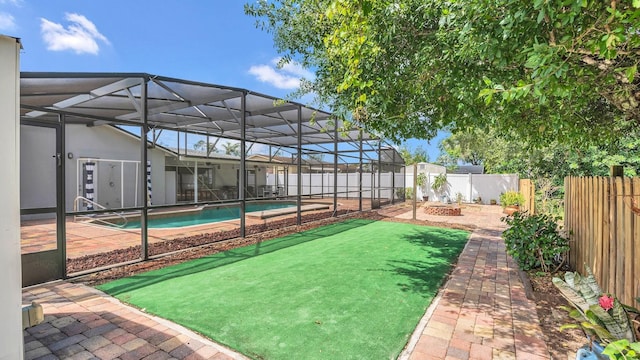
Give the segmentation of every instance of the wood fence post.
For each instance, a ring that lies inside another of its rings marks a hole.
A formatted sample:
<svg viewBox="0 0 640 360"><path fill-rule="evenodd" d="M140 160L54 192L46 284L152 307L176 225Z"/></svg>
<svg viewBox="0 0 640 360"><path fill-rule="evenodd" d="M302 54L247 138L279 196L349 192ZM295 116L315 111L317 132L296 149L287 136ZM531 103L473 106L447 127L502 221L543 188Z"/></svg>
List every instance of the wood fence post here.
<svg viewBox="0 0 640 360"><path fill-rule="evenodd" d="M610 176L613 177L620 177L624 176L624 167L620 165L612 165L610 169Z"/></svg>

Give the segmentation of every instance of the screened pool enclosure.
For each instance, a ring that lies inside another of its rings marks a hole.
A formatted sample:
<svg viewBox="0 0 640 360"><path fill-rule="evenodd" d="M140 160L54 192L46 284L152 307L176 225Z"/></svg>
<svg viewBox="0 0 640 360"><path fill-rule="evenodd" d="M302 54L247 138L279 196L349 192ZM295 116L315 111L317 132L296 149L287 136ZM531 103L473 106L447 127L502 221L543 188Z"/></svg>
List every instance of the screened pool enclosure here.
<svg viewBox="0 0 640 360"><path fill-rule="evenodd" d="M366 210L404 198L404 164L398 153L383 141L359 129L351 128L328 112L242 89L139 73L21 73L21 197L23 286L74 275L125 262L141 261L189 246L224 239L347 213ZM202 216L201 212L214 208L223 218L190 226L148 227L150 219L190 215ZM94 256L96 260L92 269L74 267L75 259ZM119 252L130 254L116 260L111 255Z"/></svg>

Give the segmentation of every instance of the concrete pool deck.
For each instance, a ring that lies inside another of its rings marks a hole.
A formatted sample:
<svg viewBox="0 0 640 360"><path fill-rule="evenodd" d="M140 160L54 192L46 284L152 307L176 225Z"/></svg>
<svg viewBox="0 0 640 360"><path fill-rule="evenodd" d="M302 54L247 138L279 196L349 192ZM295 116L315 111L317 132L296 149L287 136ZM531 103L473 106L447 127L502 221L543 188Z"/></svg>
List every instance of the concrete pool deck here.
<svg viewBox="0 0 640 360"><path fill-rule="evenodd" d="M266 219L286 215L293 214L297 212L297 207L292 208L285 208L275 209L256 211L246 213L246 218L251 218ZM326 210L330 209L330 206L325 204L308 204L306 205L301 205L301 212L317 211L322 210Z"/></svg>
<svg viewBox="0 0 640 360"><path fill-rule="evenodd" d="M463 216L444 218L425 214L418 209L417 220L443 221L476 226L450 277L419 323L400 359L550 359L547 348L543 341L534 303L525 297L524 288L517 274L517 267L511 258L507 255L500 235L504 227L500 220L499 207L482 206L463 210ZM35 299L43 305L46 318L44 323L26 330L24 334L26 359L245 359L245 357L174 324L138 311L92 288L66 280L23 289L23 303L28 304ZM410 219L412 215L411 207L387 207L379 211L403 219Z"/></svg>

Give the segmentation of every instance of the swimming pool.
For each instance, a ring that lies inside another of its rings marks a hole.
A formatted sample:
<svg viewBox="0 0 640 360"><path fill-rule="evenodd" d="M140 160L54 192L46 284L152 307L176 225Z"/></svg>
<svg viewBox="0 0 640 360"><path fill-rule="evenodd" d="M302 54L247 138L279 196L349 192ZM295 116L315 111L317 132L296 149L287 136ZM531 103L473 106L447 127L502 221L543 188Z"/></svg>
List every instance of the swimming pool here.
<svg viewBox="0 0 640 360"><path fill-rule="evenodd" d="M160 216L151 215L147 222L149 228L175 228L187 226L200 225L209 223L235 219L240 217L240 208L232 205L227 207L213 207L195 211L171 213L165 213ZM247 204L245 210L246 213L252 212L296 207L296 203L288 202L276 203L271 202L267 203L255 203ZM120 228L127 229L140 229L140 220L129 221L126 225Z"/></svg>

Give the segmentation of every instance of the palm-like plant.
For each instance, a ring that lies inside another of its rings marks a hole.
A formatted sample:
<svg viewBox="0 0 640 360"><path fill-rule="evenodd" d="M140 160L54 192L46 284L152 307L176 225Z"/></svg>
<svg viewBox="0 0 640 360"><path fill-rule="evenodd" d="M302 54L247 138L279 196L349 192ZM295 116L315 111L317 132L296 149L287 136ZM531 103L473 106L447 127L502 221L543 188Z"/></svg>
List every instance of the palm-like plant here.
<svg viewBox="0 0 640 360"><path fill-rule="evenodd" d="M566 308L570 316L579 322L578 324L567 324L561 328L582 328L586 334L604 344L623 339L633 342L637 340L632 323L629 318L629 313L640 313L637 309L621 304L615 297L603 293L590 268L586 266L587 276L583 277L578 272L566 272L564 280L556 277L552 279L553 283L567 300L573 305L574 309Z"/></svg>
<svg viewBox="0 0 640 360"><path fill-rule="evenodd" d="M436 176L432 184L432 189L437 193L441 193L445 188L448 183L446 173L443 173Z"/></svg>
<svg viewBox="0 0 640 360"><path fill-rule="evenodd" d="M239 156L240 152L239 148L240 144L239 143L235 143L227 142L228 143L223 143L222 146L226 155L232 155Z"/></svg>

